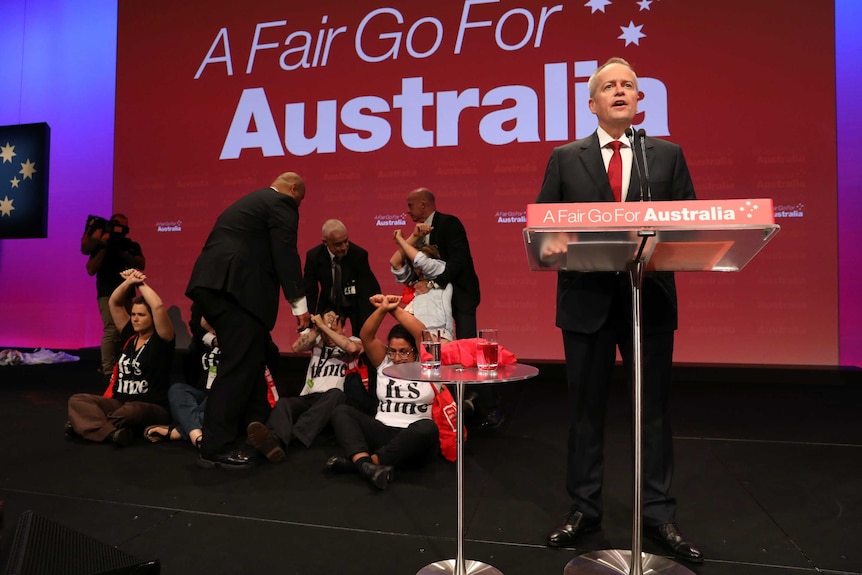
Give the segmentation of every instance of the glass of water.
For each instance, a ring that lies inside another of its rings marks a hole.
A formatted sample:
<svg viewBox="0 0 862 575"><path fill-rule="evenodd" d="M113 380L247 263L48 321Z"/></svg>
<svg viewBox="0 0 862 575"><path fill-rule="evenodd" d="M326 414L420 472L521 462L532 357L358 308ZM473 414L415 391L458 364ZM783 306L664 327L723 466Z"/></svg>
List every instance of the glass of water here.
<svg viewBox="0 0 862 575"><path fill-rule="evenodd" d="M422 354L421 361L421 366L423 370L439 370L441 363L441 353L440 330L423 330L421 333L421 345L423 349L427 354Z"/></svg>

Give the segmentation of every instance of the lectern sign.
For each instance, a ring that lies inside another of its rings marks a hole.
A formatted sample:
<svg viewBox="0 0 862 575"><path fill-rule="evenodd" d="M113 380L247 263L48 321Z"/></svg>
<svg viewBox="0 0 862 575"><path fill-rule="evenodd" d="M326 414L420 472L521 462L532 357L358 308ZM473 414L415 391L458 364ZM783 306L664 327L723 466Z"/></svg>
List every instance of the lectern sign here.
<svg viewBox="0 0 862 575"><path fill-rule="evenodd" d="M715 224L725 227L735 224L746 225L774 224L773 204L772 199L741 199L737 200L711 200L644 202L609 202L546 204L531 204L527 206L527 228L574 228L578 229L632 227L660 227L664 228L691 227L705 228Z"/></svg>
<svg viewBox="0 0 862 575"><path fill-rule="evenodd" d="M648 271L739 271L780 229L775 223L772 199L754 199L635 202L608 202L531 204L527 206L527 227L523 230L529 263L532 270L623 271L633 260L640 259Z"/></svg>

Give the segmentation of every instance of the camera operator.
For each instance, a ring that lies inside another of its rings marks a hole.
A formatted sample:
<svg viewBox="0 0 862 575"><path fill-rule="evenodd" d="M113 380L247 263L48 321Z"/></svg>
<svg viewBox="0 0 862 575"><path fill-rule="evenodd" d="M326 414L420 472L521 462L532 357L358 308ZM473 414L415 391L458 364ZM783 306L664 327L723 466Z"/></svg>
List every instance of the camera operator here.
<svg viewBox="0 0 862 575"><path fill-rule="evenodd" d="M103 335L101 345L101 373L109 379L117 360L119 348L119 334L114 324L108 304L111 294L123 281L120 272L130 268L144 271L145 259L139 244L128 238L128 219L124 214L116 213L109 220L96 216L89 216L83 237L81 247L82 253L89 256L86 266L88 274L96 277L98 305L103 325Z"/></svg>

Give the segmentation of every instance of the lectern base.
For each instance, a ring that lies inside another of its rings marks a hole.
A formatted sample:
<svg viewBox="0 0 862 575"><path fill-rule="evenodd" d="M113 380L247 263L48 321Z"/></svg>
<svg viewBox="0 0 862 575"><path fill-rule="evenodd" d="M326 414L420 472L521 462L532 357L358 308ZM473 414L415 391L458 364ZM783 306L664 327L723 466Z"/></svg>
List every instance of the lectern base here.
<svg viewBox="0 0 862 575"><path fill-rule="evenodd" d="M438 575L442 574L449 575L456 575L455 566L456 560L453 559L436 562L423 567L416 575ZM464 572L460 575L503 575L501 571L490 565L478 561L464 560Z"/></svg>
<svg viewBox="0 0 862 575"><path fill-rule="evenodd" d="M581 555L569 561L564 570L564 575L629 575L633 573L631 569L631 550L600 550ZM670 575L694 575L694 573L680 564L661 556L642 553L641 571L635 573Z"/></svg>

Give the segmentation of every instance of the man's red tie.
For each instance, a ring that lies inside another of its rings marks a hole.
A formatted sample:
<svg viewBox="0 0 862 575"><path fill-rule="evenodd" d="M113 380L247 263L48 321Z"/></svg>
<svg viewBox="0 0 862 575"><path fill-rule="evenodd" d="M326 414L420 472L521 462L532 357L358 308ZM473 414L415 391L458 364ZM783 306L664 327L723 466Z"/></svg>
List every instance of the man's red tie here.
<svg viewBox="0 0 862 575"><path fill-rule="evenodd" d="M615 200L619 203L622 199L622 160L620 150L622 142L615 140L606 145L614 151L608 166L608 177Z"/></svg>

